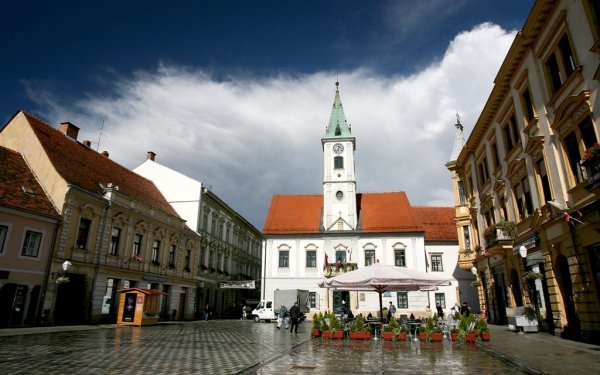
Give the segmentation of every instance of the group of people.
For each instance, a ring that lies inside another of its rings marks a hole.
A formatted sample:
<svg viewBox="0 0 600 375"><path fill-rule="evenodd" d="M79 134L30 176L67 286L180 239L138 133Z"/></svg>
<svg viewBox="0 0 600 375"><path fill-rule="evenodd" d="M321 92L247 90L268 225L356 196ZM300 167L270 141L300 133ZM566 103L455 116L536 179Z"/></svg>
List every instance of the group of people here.
<svg viewBox="0 0 600 375"><path fill-rule="evenodd" d="M280 307L278 316L277 321L277 329L279 330L284 323L286 331L290 325L290 333L294 332L297 334L298 325L302 313L301 312L297 302L295 302L293 306L290 308L289 313L285 305L282 304ZM288 314L291 321L291 326L288 322Z"/></svg>

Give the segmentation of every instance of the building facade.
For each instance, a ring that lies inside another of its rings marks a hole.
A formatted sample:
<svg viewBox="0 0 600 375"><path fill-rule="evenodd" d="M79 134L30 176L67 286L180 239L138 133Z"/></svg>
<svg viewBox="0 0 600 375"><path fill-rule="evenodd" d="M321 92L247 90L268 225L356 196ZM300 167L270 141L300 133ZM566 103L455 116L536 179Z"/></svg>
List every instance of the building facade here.
<svg viewBox="0 0 600 375"><path fill-rule="evenodd" d="M523 28L516 37L497 75L494 87L467 141L463 143L462 126L458 123L455 151L448 164L455 192L456 223L460 250L459 266L477 273L480 303L486 305L495 324L506 324L514 307L528 305L534 310L541 329L575 339L597 342L600 335L599 291L600 283L600 221L598 197L600 184L599 107L598 87L600 76L600 3L590 0L549 1L538 0L535 4Z"/></svg>
<svg viewBox="0 0 600 375"><path fill-rule="evenodd" d="M52 257L46 274L48 278L42 309L48 311L49 324L72 324L106 322L116 322L117 303L120 289L134 287L158 289L166 293L161 302L161 319L192 319L195 315L197 260L200 247L200 237L188 228L151 181L136 174L111 160L107 152L99 153L92 149L89 141L78 142L77 137L79 128L70 123L62 123L59 131L21 110L0 130L0 145L20 153L60 214L61 220L54 240ZM62 265L67 260L72 267L65 272Z"/></svg>
<svg viewBox="0 0 600 375"><path fill-rule="evenodd" d="M366 292L334 292L317 286L325 278L378 262L443 275L452 281L452 285L429 292L392 292L384 294L384 305L391 301L398 309L397 314L423 316L427 313L427 306L433 307L438 303L448 310L456 302L468 298L469 280L472 276L468 271L457 269L458 251L452 208L436 207L412 207L405 192L357 193L354 160L356 143L346 119L337 87L333 107L325 135L322 139L324 168L323 194L305 195L277 195L273 197L263 230L263 281L261 294L264 299L273 299L275 289L309 289L311 313L341 309L343 301L355 313L378 313L379 307L378 294Z"/></svg>
<svg viewBox="0 0 600 375"><path fill-rule="evenodd" d="M43 320L42 304L47 278L47 271L50 263L53 240L60 220L60 216L24 160L21 154L0 146L0 162L2 173L0 177L0 327L30 325Z"/></svg>
<svg viewBox="0 0 600 375"><path fill-rule="evenodd" d="M156 156L155 152L148 152L147 160L133 171L153 181L161 192L177 212L201 238L200 250L198 258L198 290L196 295L197 305L203 307L207 305L212 309L215 316L232 318L241 316L241 310L244 305L252 305L258 302L259 290L256 282L260 276L260 256L261 232L212 192L210 187L161 164L155 161Z"/></svg>

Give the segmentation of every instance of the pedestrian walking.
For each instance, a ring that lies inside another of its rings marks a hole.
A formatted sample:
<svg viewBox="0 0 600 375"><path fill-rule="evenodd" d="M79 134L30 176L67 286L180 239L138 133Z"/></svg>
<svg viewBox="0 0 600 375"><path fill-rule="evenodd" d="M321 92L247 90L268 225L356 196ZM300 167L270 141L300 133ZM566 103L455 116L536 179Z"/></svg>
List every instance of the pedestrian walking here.
<svg viewBox="0 0 600 375"><path fill-rule="evenodd" d="M301 315L301 312L297 302L295 302L293 307L290 310L291 324L290 333L294 332L295 333L297 334L298 325L299 323L299 319Z"/></svg>
<svg viewBox="0 0 600 375"><path fill-rule="evenodd" d="M444 313L442 308L440 304L437 304L436 307L437 315L438 319L443 319L444 317Z"/></svg>
<svg viewBox="0 0 600 375"><path fill-rule="evenodd" d="M389 304L387 320L389 322L394 315L395 315L396 311L396 309L392 302L390 300Z"/></svg>
<svg viewBox="0 0 600 375"><path fill-rule="evenodd" d="M284 323L285 321L285 328L287 331L288 327L287 313L287 309L283 303L280 307L278 316L277 321L277 329L279 330L283 322Z"/></svg>
<svg viewBox="0 0 600 375"><path fill-rule="evenodd" d="M460 310L461 315L466 315L466 316L470 315L470 310L466 302L463 302L461 307Z"/></svg>
<svg viewBox="0 0 600 375"><path fill-rule="evenodd" d="M208 321L210 313L210 309L209 304L206 304L204 311L204 318L205 322L209 323L208 322Z"/></svg>

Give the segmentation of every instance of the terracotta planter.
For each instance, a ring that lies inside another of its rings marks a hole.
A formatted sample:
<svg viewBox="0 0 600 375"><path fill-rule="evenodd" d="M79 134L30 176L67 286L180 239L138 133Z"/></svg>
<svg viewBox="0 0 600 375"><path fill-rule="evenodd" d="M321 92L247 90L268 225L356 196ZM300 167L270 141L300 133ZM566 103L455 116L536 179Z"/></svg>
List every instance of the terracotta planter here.
<svg viewBox="0 0 600 375"><path fill-rule="evenodd" d="M344 338L344 332L342 331L334 331L333 330L331 339L336 340L340 340Z"/></svg>
<svg viewBox="0 0 600 375"><path fill-rule="evenodd" d="M322 335L321 335L323 339L331 339L332 337L333 331L325 330L327 331L322 331Z"/></svg>
<svg viewBox="0 0 600 375"><path fill-rule="evenodd" d="M312 336L315 337L320 337L321 335L321 331L318 329L313 329L312 332Z"/></svg>
<svg viewBox="0 0 600 375"><path fill-rule="evenodd" d="M397 337L399 341L406 341L407 339L407 333L405 332L401 332Z"/></svg>
<svg viewBox="0 0 600 375"><path fill-rule="evenodd" d="M370 340L371 338L371 333L366 331L363 331L359 332L349 332L349 338L353 340Z"/></svg>
<svg viewBox="0 0 600 375"><path fill-rule="evenodd" d="M393 332L389 331L390 332L383 332L381 333L381 337L386 341L393 341L394 337L395 336Z"/></svg>
<svg viewBox="0 0 600 375"><path fill-rule="evenodd" d="M473 329L473 333L477 338L478 334L478 329Z"/></svg>
<svg viewBox="0 0 600 375"><path fill-rule="evenodd" d="M443 337L443 333L439 332L433 332L431 336L431 341L434 342L442 342Z"/></svg>
<svg viewBox="0 0 600 375"><path fill-rule="evenodd" d="M481 332L481 340L484 341L490 341L491 336L489 332Z"/></svg>
<svg viewBox="0 0 600 375"><path fill-rule="evenodd" d="M422 333L419 333L419 340L422 341L427 341L429 337L429 334L426 332Z"/></svg>
<svg viewBox="0 0 600 375"><path fill-rule="evenodd" d="M460 334L456 333L452 333L450 334L451 338L451 341L455 342L456 340L457 342L458 336Z"/></svg>
<svg viewBox="0 0 600 375"><path fill-rule="evenodd" d="M476 339L476 335L473 333L467 333L465 337L465 341L468 343L475 343Z"/></svg>

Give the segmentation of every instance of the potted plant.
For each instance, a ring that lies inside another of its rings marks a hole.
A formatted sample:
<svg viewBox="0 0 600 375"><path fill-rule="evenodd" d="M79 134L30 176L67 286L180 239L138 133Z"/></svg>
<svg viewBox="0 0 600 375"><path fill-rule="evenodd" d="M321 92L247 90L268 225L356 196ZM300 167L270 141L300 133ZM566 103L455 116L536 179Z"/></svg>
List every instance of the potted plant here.
<svg viewBox="0 0 600 375"><path fill-rule="evenodd" d="M422 325L418 327L418 332L420 342L421 341L429 341L429 333L424 325Z"/></svg>
<svg viewBox="0 0 600 375"><path fill-rule="evenodd" d="M451 341L455 342L456 341L457 341L460 331L458 328L455 327L450 330Z"/></svg>
<svg viewBox="0 0 600 375"><path fill-rule="evenodd" d="M329 314L329 325L331 332L332 330L331 339L343 339L344 335L343 327L341 323L335 314L333 312Z"/></svg>
<svg viewBox="0 0 600 375"><path fill-rule="evenodd" d="M542 274L538 272L531 271L527 271L524 275L524 280L528 281L529 280L543 279L543 274Z"/></svg>
<svg viewBox="0 0 600 375"><path fill-rule="evenodd" d="M442 342L443 338L443 332L441 327L437 325L436 325L431 333L431 341L434 342Z"/></svg>
<svg viewBox="0 0 600 375"><path fill-rule="evenodd" d="M383 327L382 338L387 341L390 341L395 340L396 336L400 333L400 326L395 318L395 317L392 316L389 323L384 325Z"/></svg>
<svg viewBox="0 0 600 375"><path fill-rule="evenodd" d="M315 337L320 337L321 335L321 323L322 317L321 313L316 313L313 315L312 328L312 336Z"/></svg>
<svg viewBox="0 0 600 375"><path fill-rule="evenodd" d="M328 323L328 314L327 314L321 318L320 325L321 335L323 339L331 339L332 337L332 332Z"/></svg>
<svg viewBox="0 0 600 375"><path fill-rule="evenodd" d="M354 322L350 325L349 338L355 340L369 340L371 337L371 327L365 326L364 321L361 315L358 315Z"/></svg>
<svg viewBox="0 0 600 375"><path fill-rule="evenodd" d="M437 321L434 317L428 317L427 319L426 317L425 327L429 337L429 340L435 342L441 342L443 337L442 329L438 326Z"/></svg>

